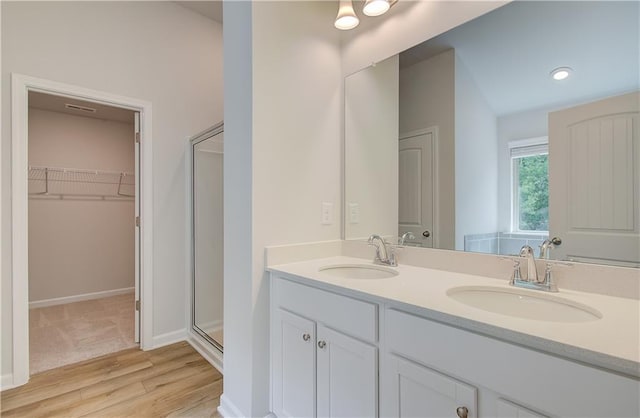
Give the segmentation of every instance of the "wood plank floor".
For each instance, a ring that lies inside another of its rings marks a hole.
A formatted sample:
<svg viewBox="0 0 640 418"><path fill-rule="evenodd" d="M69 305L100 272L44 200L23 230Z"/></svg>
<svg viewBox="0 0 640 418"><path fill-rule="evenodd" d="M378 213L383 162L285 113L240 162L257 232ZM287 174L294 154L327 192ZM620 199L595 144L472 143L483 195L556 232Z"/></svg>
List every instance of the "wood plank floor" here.
<svg viewBox="0 0 640 418"><path fill-rule="evenodd" d="M17 388L3 391L0 397L0 409L2 417L154 417L218 417L216 410L222 390L222 375L185 341L154 350L144 352L136 348L33 375L27 384Z"/></svg>

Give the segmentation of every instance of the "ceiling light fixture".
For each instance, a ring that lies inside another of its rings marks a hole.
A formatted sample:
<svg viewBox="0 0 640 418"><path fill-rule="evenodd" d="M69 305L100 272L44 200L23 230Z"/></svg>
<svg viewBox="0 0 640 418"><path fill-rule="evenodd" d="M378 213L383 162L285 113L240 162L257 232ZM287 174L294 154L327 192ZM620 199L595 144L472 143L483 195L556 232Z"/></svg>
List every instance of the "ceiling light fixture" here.
<svg viewBox="0 0 640 418"><path fill-rule="evenodd" d="M571 74L574 71L569 67L560 67L551 71L550 75L554 80L559 81L567 79Z"/></svg>
<svg viewBox="0 0 640 418"><path fill-rule="evenodd" d="M338 13L335 20L334 25L337 29L344 30L354 29L359 23L359 19L355 13L353 6L352 0L340 0ZM362 12L369 17L379 16L387 12L399 0L365 0Z"/></svg>
<svg viewBox="0 0 640 418"><path fill-rule="evenodd" d="M340 4L339 9L334 25L338 29L343 30L347 30L355 28L359 24L359 20L354 11L351 0L340 0Z"/></svg>
<svg viewBox="0 0 640 418"><path fill-rule="evenodd" d="M390 4L389 0L366 0L363 9L363 13L368 16L374 17L375 16L379 16L387 12L390 8Z"/></svg>

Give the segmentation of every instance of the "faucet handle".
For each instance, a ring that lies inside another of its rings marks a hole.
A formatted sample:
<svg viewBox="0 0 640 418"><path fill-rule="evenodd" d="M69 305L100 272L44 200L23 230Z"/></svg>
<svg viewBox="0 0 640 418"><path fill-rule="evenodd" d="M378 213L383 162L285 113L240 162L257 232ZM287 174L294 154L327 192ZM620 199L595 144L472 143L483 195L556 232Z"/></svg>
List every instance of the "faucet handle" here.
<svg viewBox="0 0 640 418"><path fill-rule="evenodd" d="M531 255L533 256L534 252L533 248L531 246L527 245L523 245L519 253L519 256L524 257Z"/></svg>
<svg viewBox="0 0 640 418"><path fill-rule="evenodd" d="M519 260L515 260L514 262L513 269L513 273L514 279L516 279L520 280L521 278L521 269L520 271L521 264Z"/></svg>
<svg viewBox="0 0 640 418"><path fill-rule="evenodd" d="M404 246L405 242L406 239L413 240L415 240L416 239L414 234L410 231L406 231L398 240L398 244L400 247Z"/></svg>
<svg viewBox="0 0 640 418"><path fill-rule="evenodd" d="M512 275L511 274L510 284L513 285L516 280L522 280L520 266L520 261L518 260L512 260L514 261Z"/></svg>
<svg viewBox="0 0 640 418"><path fill-rule="evenodd" d="M558 290L557 285L553 282L552 275L552 270L553 264L547 262L545 266L545 271L544 280L542 284L551 292L558 292Z"/></svg>
<svg viewBox="0 0 640 418"><path fill-rule="evenodd" d="M397 256L395 250L402 247L391 245L389 245L388 252L388 256L389 266L390 266L394 267L398 265L397 260Z"/></svg>

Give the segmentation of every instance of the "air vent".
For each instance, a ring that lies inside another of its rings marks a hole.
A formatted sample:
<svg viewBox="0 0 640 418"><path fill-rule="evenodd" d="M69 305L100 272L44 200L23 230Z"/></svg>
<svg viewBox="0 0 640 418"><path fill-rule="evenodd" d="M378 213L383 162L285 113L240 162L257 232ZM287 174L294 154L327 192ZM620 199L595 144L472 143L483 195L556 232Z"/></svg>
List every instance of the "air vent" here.
<svg viewBox="0 0 640 418"><path fill-rule="evenodd" d="M96 111L96 109L88 107L72 104L67 104L69 103L65 104L65 108L73 110L81 111L82 112L95 113Z"/></svg>

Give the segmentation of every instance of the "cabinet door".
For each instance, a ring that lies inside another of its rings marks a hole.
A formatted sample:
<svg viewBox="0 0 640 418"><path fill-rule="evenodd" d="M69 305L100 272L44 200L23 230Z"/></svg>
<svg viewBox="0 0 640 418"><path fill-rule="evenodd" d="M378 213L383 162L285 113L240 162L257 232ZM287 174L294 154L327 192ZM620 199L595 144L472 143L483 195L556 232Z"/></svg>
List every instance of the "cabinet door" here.
<svg viewBox="0 0 640 418"><path fill-rule="evenodd" d="M272 377L273 397L273 411L279 417L315 417L316 405L316 357L315 334L315 323L311 321L278 308L275 312L272 347L273 351L272 355L273 373Z"/></svg>
<svg viewBox="0 0 640 418"><path fill-rule="evenodd" d="M448 417L464 417L464 412L462 408L466 408L468 418L477 417L477 389L455 379L418 364L393 355L389 355L390 381L388 386L390 390L388 394L390 405L393 410L392 415L399 418L412 417L428 418L433 417L443 418ZM460 414L457 409L461 407Z"/></svg>
<svg viewBox="0 0 640 418"><path fill-rule="evenodd" d="M377 368L377 348L322 326L318 324L317 383L317 409L319 417L377 417L377 381L378 377Z"/></svg>
<svg viewBox="0 0 640 418"><path fill-rule="evenodd" d="M535 412L521 406L505 400L503 399L498 399L497 404L497 418L547 418L546 416Z"/></svg>

